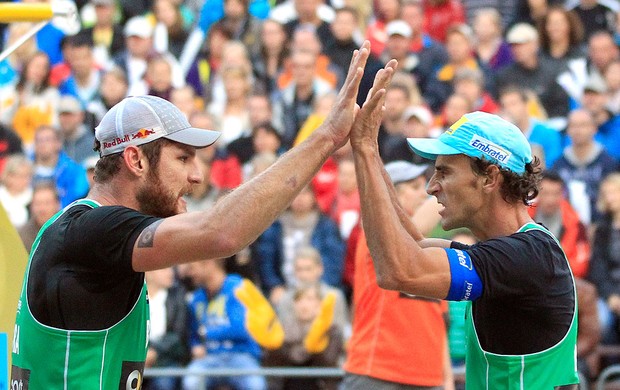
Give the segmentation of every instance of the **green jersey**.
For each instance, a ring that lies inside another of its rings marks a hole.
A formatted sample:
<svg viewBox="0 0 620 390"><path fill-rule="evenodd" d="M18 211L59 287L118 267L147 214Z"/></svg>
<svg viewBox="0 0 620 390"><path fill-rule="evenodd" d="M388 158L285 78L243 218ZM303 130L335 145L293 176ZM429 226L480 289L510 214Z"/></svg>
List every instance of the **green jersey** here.
<svg viewBox="0 0 620 390"><path fill-rule="evenodd" d="M34 254L43 248L39 248L41 237L49 226L62 216L66 209L56 215L42 227L33 246L18 306L12 354L12 363L11 382L23 390L78 389L140 389L148 344L149 311L147 291L145 282L133 307L125 317L115 324L105 329L97 330L69 330L48 326L38 321L30 310L27 292L29 275ZM93 208L98 207L97 203L82 199L73 205L86 205Z"/></svg>
<svg viewBox="0 0 620 390"><path fill-rule="evenodd" d="M472 309L472 303L468 302L466 326L467 343L466 366L466 385L468 389L507 390L528 390L577 389L578 377L576 365L577 315L576 291L573 280L573 289L575 296L575 307L571 323L564 337L554 345L540 352L518 355L505 355L488 352L482 348L474 323ZM523 227L520 232L536 229L550 233L538 225L534 224L528 224Z"/></svg>

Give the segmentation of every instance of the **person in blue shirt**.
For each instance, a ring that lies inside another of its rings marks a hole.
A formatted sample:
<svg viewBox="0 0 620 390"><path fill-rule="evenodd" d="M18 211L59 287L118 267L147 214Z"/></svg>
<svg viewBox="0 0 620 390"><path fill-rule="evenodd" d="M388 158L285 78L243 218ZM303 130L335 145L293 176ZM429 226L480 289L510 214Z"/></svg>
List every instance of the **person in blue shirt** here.
<svg viewBox="0 0 620 390"><path fill-rule="evenodd" d="M46 181L53 182L56 186L61 202L63 208L72 202L86 195L89 189L86 171L82 166L71 159L62 149L62 141L59 131L50 126L41 126L36 130L34 138L34 167L33 184Z"/></svg>
<svg viewBox="0 0 620 390"><path fill-rule="evenodd" d="M562 154L562 138L559 132L531 116L528 109L528 103L529 99L528 94L523 88L514 85L506 87L500 91L500 104L504 115L521 130L531 145L540 145L544 153L544 161L546 167L552 167L555 162Z"/></svg>
<svg viewBox="0 0 620 390"><path fill-rule="evenodd" d="M192 293L188 303L190 314L190 343L192 360L187 369L229 368L246 369L259 369L262 353L261 347L269 349L280 348L284 339L283 329L270 304L250 281L235 274L226 274L223 258L192 263L189 266L189 273L198 288ZM266 382L264 377L257 375L220 377L205 378L207 390L224 385L229 386L236 390L259 390L266 389ZM183 380L184 390L204 389L201 376L186 376Z"/></svg>

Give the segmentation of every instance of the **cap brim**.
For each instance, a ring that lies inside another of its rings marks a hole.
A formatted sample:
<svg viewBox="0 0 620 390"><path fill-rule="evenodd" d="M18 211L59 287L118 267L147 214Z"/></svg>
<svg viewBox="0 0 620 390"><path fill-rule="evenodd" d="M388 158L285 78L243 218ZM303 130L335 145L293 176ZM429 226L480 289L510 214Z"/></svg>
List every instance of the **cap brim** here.
<svg viewBox="0 0 620 390"><path fill-rule="evenodd" d="M438 139L426 138L408 138L407 140L410 148L417 154L423 157L431 160L435 160L438 155L448 155L461 154L462 152L444 143Z"/></svg>
<svg viewBox="0 0 620 390"><path fill-rule="evenodd" d="M164 137L173 141L199 148L203 148L213 144L221 136L221 132L190 127L164 136Z"/></svg>

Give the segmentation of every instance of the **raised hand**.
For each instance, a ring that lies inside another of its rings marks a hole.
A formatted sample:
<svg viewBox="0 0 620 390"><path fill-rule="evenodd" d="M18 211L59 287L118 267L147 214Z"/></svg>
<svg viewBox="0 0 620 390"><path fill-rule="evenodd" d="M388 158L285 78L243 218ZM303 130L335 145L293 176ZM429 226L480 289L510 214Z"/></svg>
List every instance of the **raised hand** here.
<svg viewBox="0 0 620 390"><path fill-rule="evenodd" d="M327 117L324 123L322 131L328 131L337 147L343 146L348 139L358 106L356 104L356 100L360 83L370 51L370 43L366 40L359 50L355 51L350 64L345 82L340 90L335 103Z"/></svg>
<svg viewBox="0 0 620 390"><path fill-rule="evenodd" d="M383 117L383 113L385 109L384 105L386 89L390 82L397 66L397 61L393 59L387 63L385 67L377 72L373 85L367 96L367 98L360 110L356 115L351 132L351 144L354 149L366 146L376 147L379 128Z"/></svg>

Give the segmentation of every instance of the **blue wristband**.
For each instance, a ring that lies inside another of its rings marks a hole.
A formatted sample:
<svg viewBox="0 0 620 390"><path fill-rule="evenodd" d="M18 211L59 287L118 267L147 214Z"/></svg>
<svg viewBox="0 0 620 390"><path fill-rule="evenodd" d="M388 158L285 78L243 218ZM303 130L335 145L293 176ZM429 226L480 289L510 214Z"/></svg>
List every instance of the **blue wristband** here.
<svg viewBox="0 0 620 390"><path fill-rule="evenodd" d="M465 250L451 249L445 249L447 254L451 273L451 282L449 291L446 299L452 301L474 301L482 295L483 287L482 282L477 272L469 255Z"/></svg>

